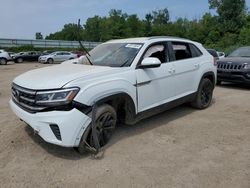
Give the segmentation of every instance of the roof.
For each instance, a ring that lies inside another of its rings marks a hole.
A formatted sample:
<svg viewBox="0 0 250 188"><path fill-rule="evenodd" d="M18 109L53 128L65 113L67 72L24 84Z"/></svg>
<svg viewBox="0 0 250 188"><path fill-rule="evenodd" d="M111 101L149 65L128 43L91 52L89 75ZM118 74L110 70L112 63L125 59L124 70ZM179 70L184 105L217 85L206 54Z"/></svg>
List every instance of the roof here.
<svg viewBox="0 0 250 188"><path fill-rule="evenodd" d="M157 40L161 39L165 40L169 39L182 40L191 42L191 40L177 37L169 36L154 36L150 37L144 37L132 38L120 39L116 39L108 41L106 42L111 43L120 43L118 42L123 43L143 43L153 40Z"/></svg>

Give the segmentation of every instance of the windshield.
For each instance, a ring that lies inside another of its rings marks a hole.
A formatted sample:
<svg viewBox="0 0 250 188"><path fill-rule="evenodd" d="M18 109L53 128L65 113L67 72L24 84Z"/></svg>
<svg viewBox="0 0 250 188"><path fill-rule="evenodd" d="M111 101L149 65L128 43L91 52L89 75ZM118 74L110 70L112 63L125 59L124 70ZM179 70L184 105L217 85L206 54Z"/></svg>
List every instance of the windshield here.
<svg viewBox="0 0 250 188"><path fill-rule="evenodd" d="M138 53L142 46L142 44L140 43L106 43L98 46L89 52L89 53L91 57L88 56L88 57L94 65L102 66L119 67L130 66L134 59Z"/></svg>
<svg viewBox="0 0 250 188"><path fill-rule="evenodd" d="M239 48L234 51L230 54L229 55L228 57L250 57L250 47L242 47L244 48Z"/></svg>
<svg viewBox="0 0 250 188"><path fill-rule="evenodd" d="M56 55L57 52L52 52L54 53L50 53L49 55Z"/></svg>

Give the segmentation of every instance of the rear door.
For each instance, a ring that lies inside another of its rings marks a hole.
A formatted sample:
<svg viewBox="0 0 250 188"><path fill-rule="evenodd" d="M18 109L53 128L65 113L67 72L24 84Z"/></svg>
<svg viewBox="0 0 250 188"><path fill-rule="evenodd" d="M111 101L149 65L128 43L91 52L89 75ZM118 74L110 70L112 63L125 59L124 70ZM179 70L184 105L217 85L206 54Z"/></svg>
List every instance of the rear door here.
<svg viewBox="0 0 250 188"><path fill-rule="evenodd" d="M200 50L193 44L185 42L181 42L171 41L173 42L169 42L169 47L172 55L170 60L172 61L174 68L174 74L175 76L174 80L176 89L176 97L179 98L195 92L197 88L196 87L197 82L196 81L197 77L196 76L198 73L200 66L199 58L202 54Z"/></svg>
<svg viewBox="0 0 250 188"><path fill-rule="evenodd" d="M70 59L70 53L66 52L63 52L63 57L62 61L65 61Z"/></svg>
<svg viewBox="0 0 250 188"><path fill-rule="evenodd" d="M138 98L138 111L141 112L161 105L169 101L175 94L175 84L173 81L173 63L169 61L169 54L167 45L167 41L166 43L158 43L150 45L145 51L143 57L142 55L141 61L146 57L155 57L159 59L162 63L160 67L153 68L137 69L136 68L137 85L136 83Z"/></svg>
<svg viewBox="0 0 250 188"><path fill-rule="evenodd" d="M57 52L54 57L54 61L56 61L57 62L62 61L63 57L62 52Z"/></svg>

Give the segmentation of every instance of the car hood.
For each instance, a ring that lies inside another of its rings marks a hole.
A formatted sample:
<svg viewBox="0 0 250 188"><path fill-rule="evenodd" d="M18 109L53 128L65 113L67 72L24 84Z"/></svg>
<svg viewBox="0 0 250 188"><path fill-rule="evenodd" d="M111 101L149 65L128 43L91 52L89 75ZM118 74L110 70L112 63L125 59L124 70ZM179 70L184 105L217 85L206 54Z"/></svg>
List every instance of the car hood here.
<svg viewBox="0 0 250 188"><path fill-rule="evenodd" d="M226 63L230 62L235 64L239 64L250 63L250 58L244 57L225 57L227 58L223 58L219 60L218 59L218 63Z"/></svg>
<svg viewBox="0 0 250 188"><path fill-rule="evenodd" d="M37 69L30 71L27 72L15 78L13 82L18 85L25 88L37 90L52 89L60 88L64 86L66 84L74 80L85 77L89 79L90 78L96 77L98 76L107 75L118 72L123 71L123 68L115 68L104 66L96 66L77 64L62 64L60 65L56 65L48 67Z"/></svg>

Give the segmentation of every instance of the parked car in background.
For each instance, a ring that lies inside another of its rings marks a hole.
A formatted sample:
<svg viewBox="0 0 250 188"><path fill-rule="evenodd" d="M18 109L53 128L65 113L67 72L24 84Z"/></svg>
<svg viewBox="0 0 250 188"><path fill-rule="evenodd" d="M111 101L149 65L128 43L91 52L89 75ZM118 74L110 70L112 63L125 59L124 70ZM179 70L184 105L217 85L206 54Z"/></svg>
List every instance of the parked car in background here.
<svg viewBox="0 0 250 188"><path fill-rule="evenodd" d="M207 49L208 52L213 56L216 61L220 59L219 58L217 51L214 49Z"/></svg>
<svg viewBox="0 0 250 188"><path fill-rule="evenodd" d="M11 58L9 54L7 54L9 53L3 50L0 50L0 65L6 65L8 61L11 61Z"/></svg>
<svg viewBox="0 0 250 188"><path fill-rule="evenodd" d="M170 37L151 37L147 38L136 38L113 40L102 44L93 49L85 56L75 59L76 63L66 63L30 71L15 78L12 84L12 98L10 102L10 106L17 116L29 125L47 142L67 147L76 147L81 154L88 149L95 150L106 145L110 139L118 121L127 124L133 124L144 118L184 103L191 103L196 109L204 109L210 106L212 99L217 73L213 58L200 43L185 39ZM63 52L57 52L43 59L53 58Z"/></svg>
<svg viewBox="0 0 250 188"><path fill-rule="evenodd" d="M225 57L225 53L223 52L218 52L217 50L217 52L219 59L220 59Z"/></svg>
<svg viewBox="0 0 250 188"><path fill-rule="evenodd" d="M28 52L23 52L16 54L13 55L12 58L16 63L22 63L24 61L38 61L38 59L41 54L41 52L35 51L30 51Z"/></svg>
<svg viewBox="0 0 250 188"><path fill-rule="evenodd" d="M42 55L48 55L55 52L56 51L47 50L45 51L44 52L43 50Z"/></svg>
<svg viewBox="0 0 250 188"><path fill-rule="evenodd" d="M13 55L17 53L13 52L8 52L8 53L12 59L13 56L15 56Z"/></svg>
<svg viewBox="0 0 250 188"><path fill-rule="evenodd" d="M55 62L62 62L68 60L74 59L77 58L77 55L70 52L62 51L57 51L59 52L55 52L48 55L43 55L39 57L39 60L38 58L39 63L49 63L51 64Z"/></svg>
<svg viewBox="0 0 250 188"><path fill-rule="evenodd" d="M218 75L217 84L219 84L223 81L229 82L242 83L250 84L250 46L246 46L248 47L242 47L237 49L230 54L225 58L219 60L218 63L217 68Z"/></svg>
<svg viewBox="0 0 250 188"><path fill-rule="evenodd" d="M81 51L73 51L70 53L76 54L78 58L86 54L85 52Z"/></svg>

